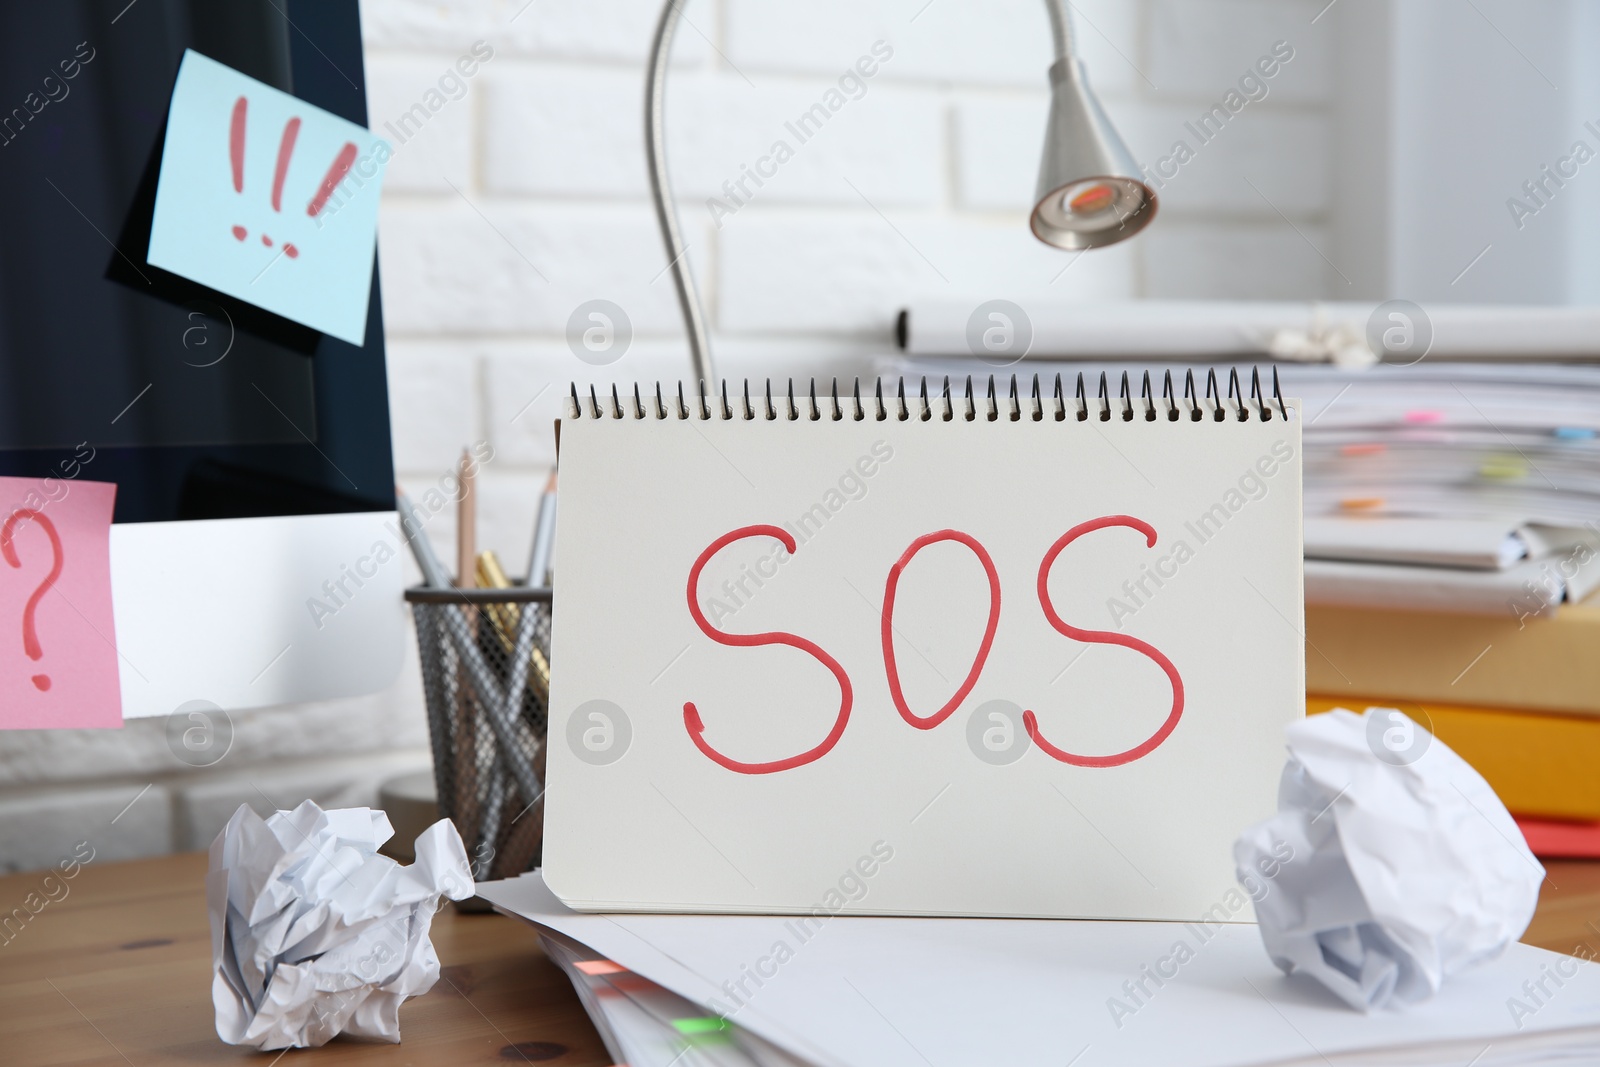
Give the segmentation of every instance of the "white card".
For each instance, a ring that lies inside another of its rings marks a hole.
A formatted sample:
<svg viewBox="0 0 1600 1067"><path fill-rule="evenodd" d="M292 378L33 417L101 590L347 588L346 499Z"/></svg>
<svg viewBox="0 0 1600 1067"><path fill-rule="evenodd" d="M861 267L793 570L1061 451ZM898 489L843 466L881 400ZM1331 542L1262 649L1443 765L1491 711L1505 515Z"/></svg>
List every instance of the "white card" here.
<svg viewBox="0 0 1600 1067"><path fill-rule="evenodd" d="M1274 813L1285 725L1304 714L1299 413L1181 418L1099 417L1024 400L1017 421L1002 400L996 420L936 401L929 420L851 402L775 410L691 406L691 417L629 402L571 408L563 425L544 872L551 889L574 909L1199 919L1233 878L1232 841L1243 828Z"/></svg>

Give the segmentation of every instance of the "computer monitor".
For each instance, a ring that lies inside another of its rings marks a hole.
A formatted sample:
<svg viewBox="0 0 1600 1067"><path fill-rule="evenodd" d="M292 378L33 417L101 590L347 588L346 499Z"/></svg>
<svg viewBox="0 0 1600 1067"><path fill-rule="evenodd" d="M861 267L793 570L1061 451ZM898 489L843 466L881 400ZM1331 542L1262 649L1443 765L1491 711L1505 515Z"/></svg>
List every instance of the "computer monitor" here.
<svg viewBox="0 0 1600 1067"><path fill-rule="evenodd" d="M0 454L0 475L58 479L51 491L70 491L75 479L114 482L118 487L111 545L116 633L125 716L165 715L196 699L235 709L354 695L379 689L395 678L404 654L403 541L396 527L382 323L376 263L364 345L351 345L149 265L146 255L169 100L185 49L190 48L358 124L367 124L358 0L54 0L9 6L0 40Z"/></svg>

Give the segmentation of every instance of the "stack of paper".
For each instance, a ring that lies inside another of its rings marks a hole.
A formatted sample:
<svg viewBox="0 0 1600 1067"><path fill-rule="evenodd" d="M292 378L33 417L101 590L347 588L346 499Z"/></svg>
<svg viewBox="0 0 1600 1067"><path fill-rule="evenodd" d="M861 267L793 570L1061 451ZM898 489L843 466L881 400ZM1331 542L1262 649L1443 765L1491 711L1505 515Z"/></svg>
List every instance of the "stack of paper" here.
<svg viewBox="0 0 1600 1067"><path fill-rule="evenodd" d="M1522 945L1447 986L1436 999L1404 1012L1359 1014L1312 981L1284 977L1269 960L1251 924L773 916L587 915L562 906L536 873L479 887L479 893L503 912L527 920L546 933L551 956L577 976L580 994L620 1060L632 1064L815 1064L830 1067L919 1067L1007 1063L1072 1065L1159 1064L1169 1067L1325 1064L1509 1065L1597 1062L1600 1034L1600 965Z"/></svg>
<svg viewBox="0 0 1600 1067"><path fill-rule="evenodd" d="M1581 600L1600 585L1600 368L1591 366L1422 364L1412 367L1379 366L1360 373L1321 367L1284 368L1284 385L1306 399L1307 598L1318 603L1550 617L1560 603Z"/></svg>
<svg viewBox="0 0 1600 1067"><path fill-rule="evenodd" d="M541 928L541 941L546 955L566 973L614 1061L634 1067L802 1067L805 1063L762 1038L719 1016L708 1016L701 1007L546 927Z"/></svg>
<svg viewBox="0 0 1600 1067"><path fill-rule="evenodd" d="M1284 396L1302 399L1307 603L1546 618L1563 602L1577 602L1600 587L1600 365L1451 363L1428 360L1412 366L1381 365L1355 369L1324 365L1275 363ZM1070 397L1083 373L1091 399L1098 397L1099 377L1105 372L1115 393L1128 364L1027 359L999 370L976 359L896 358L880 369L930 380L930 389L942 389L944 377L977 379L1039 376L1048 396L1059 373ZM1225 395L1231 365L1172 363L1152 366L1152 390L1158 399L1169 371L1179 397L1191 370L1202 398L1211 370ZM1131 384L1137 398L1142 382L1142 365Z"/></svg>

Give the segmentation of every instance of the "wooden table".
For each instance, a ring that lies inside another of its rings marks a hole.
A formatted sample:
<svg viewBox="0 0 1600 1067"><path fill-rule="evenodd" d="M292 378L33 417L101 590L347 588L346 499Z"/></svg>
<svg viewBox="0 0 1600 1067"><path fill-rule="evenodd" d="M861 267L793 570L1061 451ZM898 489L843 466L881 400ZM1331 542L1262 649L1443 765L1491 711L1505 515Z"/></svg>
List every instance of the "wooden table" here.
<svg viewBox="0 0 1600 1067"><path fill-rule="evenodd" d="M10 1067L138 1067L241 1063L270 1067L278 1056L225 1045L216 1035L212 1003L209 929L204 897L205 854L187 854L126 863L90 863L68 884L68 896L47 906L0 948L0 1063ZM280 1066L377 1065L396 1067L546 1064L562 1067L602 1067L612 1063L565 976L543 956L531 927L496 914L463 915L448 907L436 915L431 934L444 972L432 991L401 1008L401 1046L336 1040L322 1048L287 1051ZM0 878L0 917L42 887L42 873Z"/></svg>
<svg viewBox="0 0 1600 1067"><path fill-rule="evenodd" d="M562 973L542 955L530 927L499 915L461 915L447 908L434 919L433 939L445 969L434 990L401 1008L402 1046L336 1040L323 1048L263 1054L224 1045L215 1035L210 997L210 946L203 888L205 855L192 854L119 864L91 863L68 884L68 896L46 906L22 928L0 934L0 1063L24 1067L142 1067L248 1062L260 1067L319 1067L372 1064L390 1067L469 1067L480 1064L547 1063L562 1067L601 1067L611 1062ZM1525 941L1559 951L1600 951L1600 863L1552 862L1537 914ZM0 909L19 907L30 893L42 893L43 874L23 874L0 879Z"/></svg>

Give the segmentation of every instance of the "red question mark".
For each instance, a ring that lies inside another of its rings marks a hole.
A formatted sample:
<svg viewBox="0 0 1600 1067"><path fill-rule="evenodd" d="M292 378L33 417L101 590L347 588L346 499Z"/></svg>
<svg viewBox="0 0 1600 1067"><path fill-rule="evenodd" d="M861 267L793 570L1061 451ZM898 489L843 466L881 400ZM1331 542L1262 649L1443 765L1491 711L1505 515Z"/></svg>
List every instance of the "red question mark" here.
<svg viewBox="0 0 1600 1067"><path fill-rule="evenodd" d="M23 616L23 640L25 653L35 661L42 659L43 651L37 636L35 615L39 603L60 577L63 568L64 554L59 536L51 521L38 511L31 509L19 509L11 514L0 528L0 553L11 567L20 568L22 564L13 544L16 525L25 520L32 520L45 532L51 543L53 554L53 568L27 601ZM47 674L36 674L31 679L36 688L45 692L50 688L51 680Z"/></svg>

